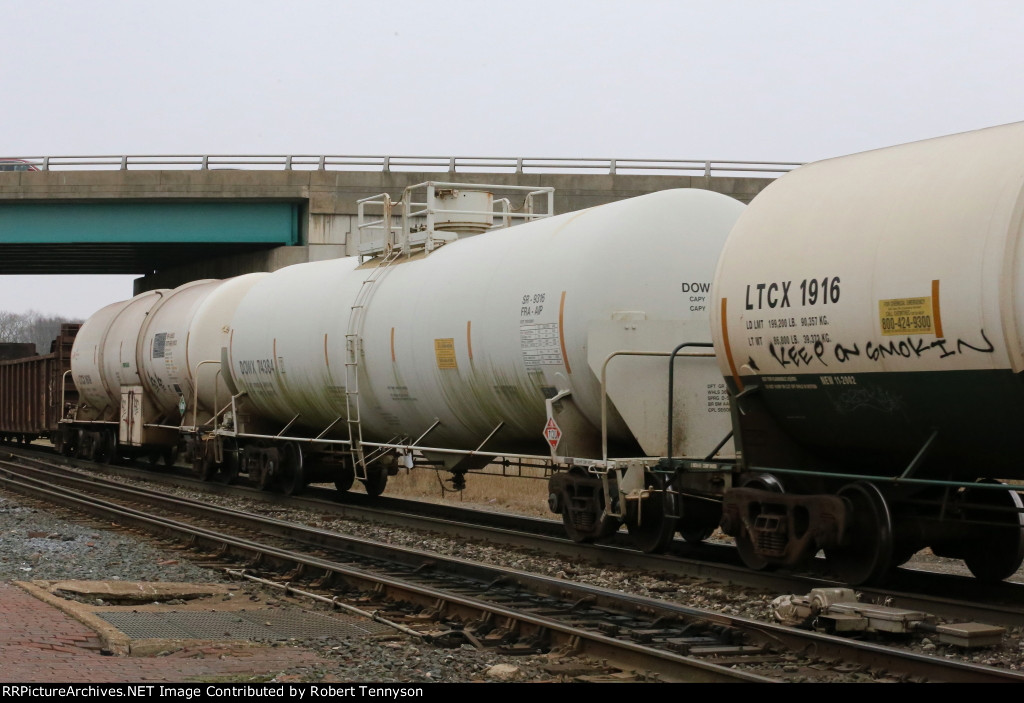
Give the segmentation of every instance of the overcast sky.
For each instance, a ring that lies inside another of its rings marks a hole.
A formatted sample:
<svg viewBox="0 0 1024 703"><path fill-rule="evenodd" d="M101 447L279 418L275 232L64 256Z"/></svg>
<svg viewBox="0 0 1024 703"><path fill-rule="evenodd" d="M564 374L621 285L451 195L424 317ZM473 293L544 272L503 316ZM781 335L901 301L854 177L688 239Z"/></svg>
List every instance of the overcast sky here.
<svg viewBox="0 0 1024 703"><path fill-rule="evenodd" d="M152 3L102 0L51 2L1 1L0 81L6 100L0 131L0 154L8 156L131 154L354 154L659 158L803 162L1024 119L1024 2L988 0L835 0L583 0L302 2L223 1ZM0 309L80 316L131 294L131 277L28 280L0 276Z"/></svg>

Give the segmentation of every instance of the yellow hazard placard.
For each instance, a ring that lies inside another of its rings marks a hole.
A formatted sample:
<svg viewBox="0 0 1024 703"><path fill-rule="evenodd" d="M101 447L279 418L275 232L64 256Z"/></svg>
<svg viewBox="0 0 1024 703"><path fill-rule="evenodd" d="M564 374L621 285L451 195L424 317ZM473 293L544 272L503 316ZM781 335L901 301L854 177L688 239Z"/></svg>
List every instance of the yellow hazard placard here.
<svg viewBox="0 0 1024 703"><path fill-rule="evenodd" d="M454 342L454 338L445 338L443 339L435 339L434 341L436 362L439 369L456 369L457 367Z"/></svg>
<svg viewBox="0 0 1024 703"><path fill-rule="evenodd" d="M935 327L932 300L931 296L925 297L879 300L879 315L882 333L884 336L925 334L935 334Z"/></svg>

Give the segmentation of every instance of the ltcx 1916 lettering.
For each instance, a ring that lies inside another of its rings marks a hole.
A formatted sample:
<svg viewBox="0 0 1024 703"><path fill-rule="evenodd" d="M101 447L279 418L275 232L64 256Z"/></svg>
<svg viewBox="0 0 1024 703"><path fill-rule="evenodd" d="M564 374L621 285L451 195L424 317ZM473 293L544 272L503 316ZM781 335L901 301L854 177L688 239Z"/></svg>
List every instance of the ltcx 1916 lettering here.
<svg viewBox="0 0 1024 703"><path fill-rule="evenodd" d="M761 309L766 307L772 309L793 307L798 300L800 306L835 304L840 300L840 277L827 277L804 279L794 286L794 281L760 283L746 286L745 310Z"/></svg>

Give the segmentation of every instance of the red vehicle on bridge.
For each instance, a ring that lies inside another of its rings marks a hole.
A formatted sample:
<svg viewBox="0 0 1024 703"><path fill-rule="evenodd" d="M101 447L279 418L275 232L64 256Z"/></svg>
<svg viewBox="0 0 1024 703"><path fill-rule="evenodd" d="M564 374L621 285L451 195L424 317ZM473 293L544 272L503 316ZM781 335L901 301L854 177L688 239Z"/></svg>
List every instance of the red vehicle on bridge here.
<svg viewBox="0 0 1024 703"><path fill-rule="evenodd" d="M39 169L35 166L27 161L20 159L10 159L0 158L0 172L21 171L38 171Z"/></svg>

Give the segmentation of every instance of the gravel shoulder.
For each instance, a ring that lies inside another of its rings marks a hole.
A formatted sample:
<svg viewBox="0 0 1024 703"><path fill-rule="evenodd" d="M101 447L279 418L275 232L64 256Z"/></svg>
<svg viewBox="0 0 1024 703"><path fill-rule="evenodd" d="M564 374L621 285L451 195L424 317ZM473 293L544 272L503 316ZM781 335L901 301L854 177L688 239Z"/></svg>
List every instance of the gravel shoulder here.
<svg viewBox="0 0 1024 703"><path fill-rule="evenodd" d="M296 608L315 611L320 607L309 601L282 596L280 592L232 579L218 570L205 568L192 563L150 541L124 532L105 529L87 521L70 521L37 506L15 494L0 492L0 579L7 581L95 580L204 583L222 583L240 587L239 598L246 598L263 607ZM279 672L261 680L304 682L445 683L486 682L557 682L569 680L573 671L600 671L600 662L576 662L571 664L545 656L510 657L480 651L465 645L459 649L439 649L397 634L372 637L360 636L278 641L269 646L299 647L309 652L309 665Z"/></svg>
<svg viewBox="0 0 1024 703"><path fill-rule="evenodd" d="M0 493L0 579L9 580L57 579L167 581L239 584L218 571L197 566L149 541L124 532L110 531L87 521L69 521L36 506L14 494ZM310 665L301 669L279 672L277 679L294 681L447 682L496 682L501 681L566 682L608 671L603 663L543 656L511 657L480 651L466 645L457 650L439 649L397 635L384 638L357 637L277 642L276 646L302 647L310 653ZM434 551L441 554L503 565L526 571L754 619L772 620L772 602L776 595L705 581L678 582L668 574L625 572L573 560L558 559L469 541L457 541L439 535L329 516L322 513L271 508L262 503L207 495L204 501L255 512L270 511L275 517L384 542ZM966 656L974 662L1016 670L1021 669L1024 655L1020 629L1012 629L999 647L976 651ZM280 593L245 584L245 596L279 606L318 610L317 604L281 597ZM962 658L964 652L923 639L908 644L919 653ZM955 571L962 570L963 564L921 553L916 562ZM789 663L779 665L778 677L793 681L802 680ZM869 673L856 680L874 681ZM161 487L169 493L183 492Z"/></svg>

